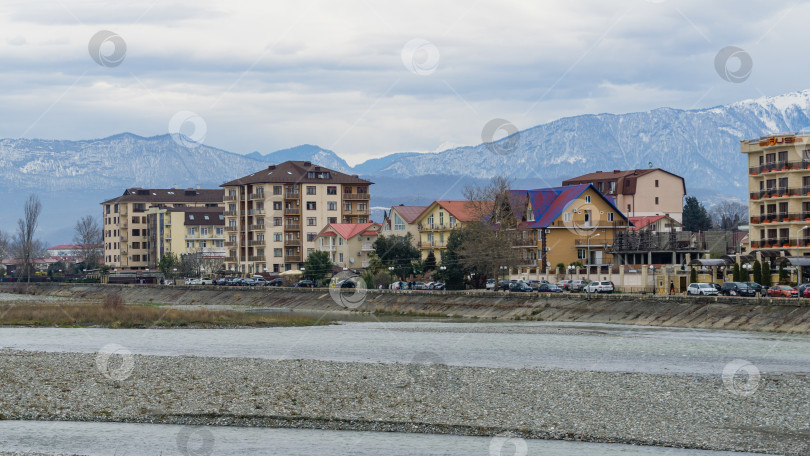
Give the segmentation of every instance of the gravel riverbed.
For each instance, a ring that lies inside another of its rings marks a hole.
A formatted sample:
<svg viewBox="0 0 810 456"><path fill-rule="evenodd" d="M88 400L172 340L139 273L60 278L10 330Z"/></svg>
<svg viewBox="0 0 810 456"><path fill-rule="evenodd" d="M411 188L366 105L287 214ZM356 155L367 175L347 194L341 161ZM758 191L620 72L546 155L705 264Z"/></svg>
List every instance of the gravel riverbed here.
<svg viewBox="0 0 810 456"><path fill-rule="evenodd" d="M526 438L561 439L799 455L810 453L810 377L802 374L761 375L751 396L736 394L716 375L670 375L527 369L500 369L421 364L376 364L299 360L285 360L52 353L0 350L0 419L105 421L312 428L322 429L418 432L470 435L493 435L507 431Z"/></svg>

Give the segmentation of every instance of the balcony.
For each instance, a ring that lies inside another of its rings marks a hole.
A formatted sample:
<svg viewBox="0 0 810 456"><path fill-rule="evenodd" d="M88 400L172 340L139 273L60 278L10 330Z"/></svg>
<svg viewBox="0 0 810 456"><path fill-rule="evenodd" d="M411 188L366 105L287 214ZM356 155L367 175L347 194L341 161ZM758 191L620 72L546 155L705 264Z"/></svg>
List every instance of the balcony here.
<svg viewBox="0 0 810 456"><path fill-rule="evenodd" d="M129 237L125 234L122 234L118 237L120 238L120 242L127 242L128 238Z"/></svg>
<svg viewBox="0 0 810 456"><path fill-rule="evenodd" d="M300 192L296 191L286 191L285 194L285 198L288 199L299 199L300 197Z"/></svg>
<svg viewBox="0 0 810 456"><path fill-rule="evenodd" d="M238 194L226 194L223 198L224 202L239 201Z"/></svg>
<svg viewBox="0 0 810 456"><path fill-rule="evenodd" d="M764 173L783 172L801 170L810 170L810 160L802 160L800 161L787 161L783 162L767 163L763 165L749 168L749 175L758 175Z"/></svg>
<svg viewBox="0 0 810 456"><path fill-rule="evenodd" d="M254 246L264 246L265 244L265 240L263 239L259 240L250 240L248 241L248 245L249 247Z"/></svg>
<svg viewBox="0 0 810 456"><path fill-rule="evenodd" d="M264 255L254 255L248 257L248 261L257 261L261 262L266 261L266 256Z"/></svg>
<svg viewBox="0 0 810 456"><path fill-rule="evenodd" d="M248 215L264 215L264 209L251 209L249 210L248 211Z"/></svg>
<svg viewBox="0 0 810 456"><path fill-rule="evenodd" d="M424 224L426 225L418 224L418 231L448 231L454 229L457 223L453 223L451 224Z"/></svg>
<svg viewBox="0 0 810 456"><path fill-rule="evenodd" d="M343 199L346 200L369 200L370 198L370 194L368 193L356 193L350 194L344 193L343 195Z"/></svg>
<svg viewBox="0 0 810 456"><path fill-rule="evenodd" d="M326 245L319 247L320 250L329 252L333 252L336 250L336 246L334 245Z"/></svg>
<svg viewBox="0 0 810 456"><path fill-rule="evenodd" d="M594 237L590 239L575 239L574 244L578 247L605 248L612 244L602 239L600 243L600 238Z"/></svg>
<svg viewBox="0 0 810 456"><path fill-rule="evenodd" d="M374 251L373 243L362 243L361 247L361 251Z"/></svg>
<svg viewBox="0 0 810 456"><path fill-rule="evenodd" d="M237 246L237 242L235 241L225 241L224 244L225 247L235 247Z"/></svg>
<svg viewBox="0 0 810 456"><path fill-rule="evenodd" d="M234 256L226 256L225 258L224 256L224 261L228 262L233 263L237 261L237 258Z"/></svg>
<svg viewBox="0 0 810 456"><path fill-rule="evenodd" d="M126 221L122 221L120 225L120 228L125 229L129 228L128 227L128 222Z"/></svg>
<svg viewBox="0 0 810 456"><path fill-rule="evenodd" d="M120 216L127 216L128 212L127 208L121 208L119 212L117 214Z"/></svg>
<svg viewBox="0 0 810 456"><path fill-rule="evenodd" d="M234 217L238 215L238 211L236 210L231 210L227 211L224 211L224 216L229 217Z"/></svg>
<svg viewBox="0 0 810 456"><path fill-rule="evenodd" d="M287 231L300 231L301 225L299 224L287 224L284 226L284 230Z"/></svg>
<svg viewBox="0 0 810 456"><path fill-rule="evenodd" d="M284 258L286 263L287 262L292 262L290 263L296 262L300 262L302 261L302 257L299 255L286 255Z"/></svg>
<svg viewBox="0 0 810 456"><path fill-rule="evenodd" d="M252 193L248 195L248 199L251 200L263 200L264 198L264 194L263 192L259 192L257 193Z"/></svg>
<svg viewBox="0 0 810 456"><path fill-rule="evenodd" d="M446 246L446 242L434 241L420 241L417 245L418 248L445 248Z"/></svg>
<svg viewBox="0 0 810 456"><path fill-rule="evenodd" d="M751 249L767 249L772 248L779 249L793 247L804 247L808 245L809 239L794 239L792 240L788 238L767 238L755 241L751 241Z"/></svg>
<svg viewBox="0 0 810 456"><path fill-rule="evenodd" d="M776 198L799 197L805 197L810 196L810 187L798 187L794 188L786 187L780 188L772 188L750 193L749 196L751 200L770 199Z"/></svg>
<svg viewBox="0 0 810 456"><path fill-rule="evenodd" d="M301 240L299 239L285 239L284 241L284 245L287 246L300 246L301 244Z"/></svg>
<svg viewBox="0 0 810 456"><path fill-rule="evenodd" d="M225 229L226 232L234 232L238 231L238 226L226 226Z"/></svg>
<svg viewBox="0 0 810 456"><path fill-rule="evenodd" d="M810 212L803 212L799 213L776 213L764 214L757 216L751 216L751 224L762 224L786 222L791 222L810 221Z"/></svg>
<svg viewBox="0 0 810 456"><path fill-rule="evenodd" d="M511 242L513 247L537 247L538 243L539 242L535 239L529 238L526 239L521 238L517 239L513 239Z"/></svg>
<svg viewBox="0 0 810 456"><path fill-rule="evenodd" d="M300 215L301 211L300 212L300 208L287 208L285 209L284 210L284 215Z"/></svg>
<svg viewBox="0 0 810 456"><path fill-rule="evenodd" d="M537 266L537 259L529 259L523 258L518 260L518 262L517 266L522 267L533 267Z"/></svg>
<svg viewBox="0 0 810 456"><path fill-rule="evenodd" d="M248 228L251 231L264 231L266 226L265 224L251 224L253 225L249 225Z"/></svg>

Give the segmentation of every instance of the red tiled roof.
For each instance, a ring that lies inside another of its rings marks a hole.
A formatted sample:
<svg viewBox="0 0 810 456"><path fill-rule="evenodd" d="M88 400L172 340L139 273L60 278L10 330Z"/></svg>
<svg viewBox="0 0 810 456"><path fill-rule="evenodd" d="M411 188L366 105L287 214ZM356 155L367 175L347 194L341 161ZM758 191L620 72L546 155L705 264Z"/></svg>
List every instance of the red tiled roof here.
<svg viewBox="0 0 810 456"><path fill-rule="evenodd" d="M395 211L403 218L406 223L413 223L424 210L427 209L427 206L408 206L401 205L397 206L393 206L391 209L391 213Z"/></svg>
<svg viewBox="0 0 810 456"><path fill-rule="evenodd" d="M657 216L649 216L629 217L629 219L634 226L629 228L630 231L637 231L646 227L664 218L669 218L674 224L683 225L670 217L666 215L659 215Z"/></svg>
<svg viewBox="0 0 810 456"><path fill-rule="evenodd" d="M376 226L378 227L382 225L368 221L367 223L359 223L355 224L351 223L332 223L328 224L325 230L331 228L331 231L325 231L320 234L320 236L326 236L339 235L345 239L350 239L358 234L363 235L371 234L375 235L380 234L376 231L368 231L370 227Z"/></svg>
<svg viewBox="0 0 810 456"><path fill-rule="evenodd" d="M435 204L444 209L458 221L465 222L474 221L480 219L481 215L474 213L476 209L475 205L483 203L494 204L490 201L481 201L471 202L467 200L436 200L422 211L419 216L427 212Z"/></svg>

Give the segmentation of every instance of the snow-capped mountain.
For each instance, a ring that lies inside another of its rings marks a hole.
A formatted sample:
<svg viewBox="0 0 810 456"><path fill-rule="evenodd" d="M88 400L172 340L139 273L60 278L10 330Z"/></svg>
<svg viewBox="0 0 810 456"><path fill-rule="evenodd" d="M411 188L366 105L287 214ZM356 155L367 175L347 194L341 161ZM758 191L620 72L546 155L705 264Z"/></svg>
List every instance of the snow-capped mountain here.
<svg viewBox="0 0 810 456"><path fill-rule="evenodd" d="M264 162L271 163L280 163L291 160L304 161L309 161L325 167L346 173L352 173L352 168L344 160L331 150L323 149L318 146L306 144L291 148L280 150L263 155L256 151L246 155L247 157Z"/></svg>

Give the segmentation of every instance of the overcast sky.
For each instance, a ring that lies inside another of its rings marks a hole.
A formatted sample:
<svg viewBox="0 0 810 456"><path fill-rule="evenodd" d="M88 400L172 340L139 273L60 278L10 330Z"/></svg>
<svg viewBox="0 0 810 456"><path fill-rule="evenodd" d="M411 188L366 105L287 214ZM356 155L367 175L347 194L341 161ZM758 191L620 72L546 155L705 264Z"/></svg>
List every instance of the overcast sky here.
<svg viewBox="0 0 810 456"><path fill-rule="evenodd" d="M793 2L707 1L407 1L180 1L38 1L4 1L0 7L0 69L2 76L0 137L79 139L99 138L126 131L145 136L167 133L171 126L209 145L240 153L272 151L307 143L334 150L352 164L394 152L440 150L451 146L480 144L482 128L491 118L504 118L521 130L562 117L589 113L645 111L663 106L692 109L810 88L808 57L810 5ZM728 45L740 48L726 63L723 79L716 69L715 56Z"/></svg>

